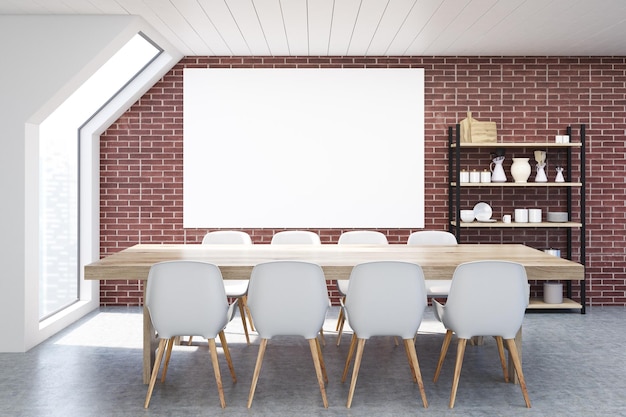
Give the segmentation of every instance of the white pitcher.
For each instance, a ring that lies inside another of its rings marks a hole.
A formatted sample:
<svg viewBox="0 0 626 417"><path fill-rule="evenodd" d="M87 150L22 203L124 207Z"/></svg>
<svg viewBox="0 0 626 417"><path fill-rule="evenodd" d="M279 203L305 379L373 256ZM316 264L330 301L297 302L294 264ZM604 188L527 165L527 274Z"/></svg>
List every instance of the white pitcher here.
<svg viewBox="0 0 626 417"><path fill-rule="evenodd" d="M503 164L505 157L503 156L496 156L492 161L490 165L491 177L491 182L507 182L507 178L503 168Z"/></svg>

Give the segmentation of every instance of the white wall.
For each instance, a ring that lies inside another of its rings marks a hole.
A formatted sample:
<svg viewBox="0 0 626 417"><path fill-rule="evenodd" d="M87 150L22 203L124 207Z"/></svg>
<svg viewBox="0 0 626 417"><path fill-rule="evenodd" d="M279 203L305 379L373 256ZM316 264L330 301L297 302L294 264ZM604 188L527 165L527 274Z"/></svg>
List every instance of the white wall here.
<svg viewBox="0 0 626 417"><path fill-rule="evenodd" d="M0 207L0 259L2 267L0 279L0 352L21 352L29 349L98 305L97 297L56 322L49 321L46 326L39 325L38 307L37 178L37 152L38 126L47 116L133 36L140 30L164 47L158 34L141 19L133 16L0 16L0 56L3 63L0 69L0 141L2 148L0 155L0 177L2 181L2 203ZM143 82L150 82L117 106L120 113L157 80L157 75ZM161 75L171 68L182 55L168 44L171 58L162 64ZM102 130L101 126L92 129Z"/></svg>

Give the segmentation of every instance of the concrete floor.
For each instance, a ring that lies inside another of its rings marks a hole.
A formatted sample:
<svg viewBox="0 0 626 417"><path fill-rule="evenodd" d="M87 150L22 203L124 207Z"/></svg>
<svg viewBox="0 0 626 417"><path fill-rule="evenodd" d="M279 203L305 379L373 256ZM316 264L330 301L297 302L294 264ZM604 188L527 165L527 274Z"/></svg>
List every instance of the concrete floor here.
<svg viewBox="0 0 626 417"><path fill-rule="evenodd" d="M322 348L330 380L327 388L329 410L323 408L307 343L301 339L288 337L273 339L269 344L252 408L248 411L246 404L258 348L258 339L254 335L252 345L246 346L239 317L228 325L226 332L238 380L232 384L220 347L219 351L227 408L221 410L206 341L195 338L192 347L180 346L174 350L166 383L157 382L149 409L142 409L147 387L141 380L141 340L142 318L140 308L104 308L94 312L42 344L24 354L0 353L0 416L194 416L207 415L240 416L392 416L411 415L458 416L626 416L626 336L623 330L626 319L626 309L621 307L588 309L586 315L568 312L551 313L531 312L526 315L523 335L523 362L532 408L526 409L519 386L504 383L494 341L487 337L483 346L468 346L454 410L448 407L454 360L455 344L449 351L440 380L434 385L432 379L444 331L428 308L417 339L416 346L429 403L429 409L423 409L417 386L412 382L403 346L396 347L391 338L375 338L367 342L352 407L345 408L349 385L340 381L351 332L345 334L340 347L335 346L337 308L330 309L325 327L327 345Z"/></svg>

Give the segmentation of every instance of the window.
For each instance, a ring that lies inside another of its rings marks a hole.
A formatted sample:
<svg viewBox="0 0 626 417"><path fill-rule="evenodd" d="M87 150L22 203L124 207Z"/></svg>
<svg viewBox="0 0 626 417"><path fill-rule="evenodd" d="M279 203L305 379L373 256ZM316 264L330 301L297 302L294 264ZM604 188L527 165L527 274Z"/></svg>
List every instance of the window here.
<svg viewBox="0 0 626 417"><path fill-rule="evenodd" d="M39 148L39 319L42 320L79 300L79 258L79 131L82 126L162 52L141 34L137 34L40 125Z"/></svg>

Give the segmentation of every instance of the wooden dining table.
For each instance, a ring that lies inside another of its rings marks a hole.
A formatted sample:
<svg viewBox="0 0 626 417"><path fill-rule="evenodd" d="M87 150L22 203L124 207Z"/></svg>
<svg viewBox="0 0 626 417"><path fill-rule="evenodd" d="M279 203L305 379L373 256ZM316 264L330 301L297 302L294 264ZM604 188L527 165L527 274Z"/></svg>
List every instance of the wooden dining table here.
<svg viewBox="0 0 626 417"><path fill-rule="evenodd" d="M267 244L245 245L158 244L138 244L84 266L84 275L86 280L147 280L150 267L158 262L174 260L192 260L210 262L219 267L225 280L236 279L249 279L252 269L259 263L277 260L297 260L315 263L321 266L327 280L348 279L354 266L363 262L387 260L404 261L416 263L422 267L426 279L450 279L459 264L479 260L506 260L520 263L524 266L529 280L584 280L584 265L547 254L542 251L519 244L464 244L445 246L414 246L402 244L378 245L338 245L334 244L312 245L271 245ZM145 384L149 381L156 345L155 333L148 312L144 307L143 316L143 379ZM518 336L518 344L521 353L521 330Z"/></svg>

